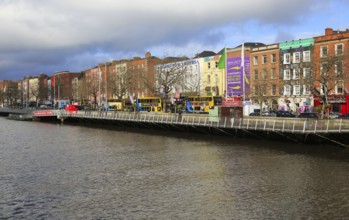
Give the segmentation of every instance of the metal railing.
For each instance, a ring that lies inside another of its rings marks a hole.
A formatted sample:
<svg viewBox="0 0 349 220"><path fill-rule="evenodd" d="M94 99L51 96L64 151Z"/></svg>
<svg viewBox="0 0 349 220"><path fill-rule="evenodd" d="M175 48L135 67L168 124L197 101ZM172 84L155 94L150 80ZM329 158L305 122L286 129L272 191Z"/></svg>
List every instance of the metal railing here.
<svg viewBox="0 0 349 220"><path fill-rule="evenodd" d="M52 110L53 114L60 118L77 118L94 119L113 120L126 121L141 122L163 124L210 127L252 130L267 131L272 131L294 133L349 133L349 120L341 119L318 120L298 118L287 118L265 117L248 117L240 118L218 117L213 117L208 115L192 114L188 114L158 113L121 112L115 111L74 111L70 112L62 110Z"/></svg>

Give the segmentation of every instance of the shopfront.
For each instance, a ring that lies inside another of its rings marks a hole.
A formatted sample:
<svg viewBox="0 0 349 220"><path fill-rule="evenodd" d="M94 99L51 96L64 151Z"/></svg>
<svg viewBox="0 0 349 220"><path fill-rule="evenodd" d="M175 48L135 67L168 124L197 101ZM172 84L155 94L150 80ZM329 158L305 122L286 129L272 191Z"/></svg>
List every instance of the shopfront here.
<svg viewBox="0 0 349 220"><path fill-rule="evenodd" d="M336 113L341 115L349 113L349 95L332 95L327 97L328 101L329 105L330 103L329 111ZM317 107L322 106L323 104L323 97L314 97L314 106Z"/></svg>

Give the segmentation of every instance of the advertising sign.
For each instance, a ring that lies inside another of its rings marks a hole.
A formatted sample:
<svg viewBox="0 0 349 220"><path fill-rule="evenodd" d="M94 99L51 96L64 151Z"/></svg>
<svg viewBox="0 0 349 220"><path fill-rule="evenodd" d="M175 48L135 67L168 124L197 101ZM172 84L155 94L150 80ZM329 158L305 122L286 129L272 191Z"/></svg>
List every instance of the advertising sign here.
<svg viewBox="0 0 349 220"><path fill-rule="evenodd" d="M234 96L243 96L244 92L246 96L249 92L250 88L249 78L250 80L250 59L247 55L244 58L244 69L241 65L241 57L228 58L227 61L227 95L231 97ZM243 70L245 70L245 75L243 75ZM243 91L243 88L245 88L245 91ZM242 84L245 83L245 85Z"/></svg>

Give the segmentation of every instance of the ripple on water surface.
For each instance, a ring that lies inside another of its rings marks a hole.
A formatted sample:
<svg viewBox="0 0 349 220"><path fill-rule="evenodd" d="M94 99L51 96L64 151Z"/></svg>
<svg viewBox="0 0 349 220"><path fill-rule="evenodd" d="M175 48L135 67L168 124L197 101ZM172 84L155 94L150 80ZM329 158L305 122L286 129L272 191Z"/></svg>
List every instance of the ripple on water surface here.
<svg viewBox="0 0 349 220"><path fill-rule="evenodd" d="M74 126L12 121L0 118L0 169L0 219L156 219L346 219L349 214L349 180L348 151L326 146L307 146L232 138L212 137L180 133L176 134L162 133L158 134L121 131Z"/></svg>

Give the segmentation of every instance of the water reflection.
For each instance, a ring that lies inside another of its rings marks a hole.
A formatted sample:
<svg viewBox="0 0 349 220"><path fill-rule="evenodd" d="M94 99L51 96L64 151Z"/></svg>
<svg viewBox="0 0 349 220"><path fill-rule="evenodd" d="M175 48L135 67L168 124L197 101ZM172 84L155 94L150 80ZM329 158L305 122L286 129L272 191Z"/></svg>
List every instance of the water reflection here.
<svg viewBox="0 0 349 220"><path fill-rule="evenodd" d="M0 214L0 218L26 219L214 219L345 219L349 214L349 191L348 182L349 160L347 151L331 146L308 146L221 137L206 137L199 135L147 131L142 133L75 126L11 121L0 118Z"/></svg>

